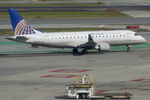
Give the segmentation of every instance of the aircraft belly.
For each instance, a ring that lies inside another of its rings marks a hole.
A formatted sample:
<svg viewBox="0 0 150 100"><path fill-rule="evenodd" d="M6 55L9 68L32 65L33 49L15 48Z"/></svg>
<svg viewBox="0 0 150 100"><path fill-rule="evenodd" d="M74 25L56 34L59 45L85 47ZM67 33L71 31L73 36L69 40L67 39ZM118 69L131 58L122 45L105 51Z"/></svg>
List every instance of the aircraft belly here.
<svg viewBox="0 0 150 100"><path fill-rule="evenodd" d="M73 46L72 45L68 45L68 43L43 43L45 44L41 44L41 46L51 47L62 48L73 48Z"/></svg>
<svg viewBox="0 0 150 100"><path fill-rule="evenodd" d="M52 42L43 43L49 47L56 47L60 48L58 47L63 48L61 47L66 48L73 48L78 46L86 42L87 41L81 40L71 40L69 41L70 40L66 41L62 42L64 41L59 41L55 42L57 41L54 42L50 41Z"/></svg>
<svg viewBox="0 0 150 100"><path fill-rule="evenodd" d="M42 46L49 47L62 48L72 48L76 47L82 43L86 43L82 41L83 42L79 41L72 41L62 42L63 41L58 42L60 41L54 42L51 41L51 42L46 41L48 42L44 42L34 43L39 45Z"/></svg>
<svg viewBox="0 0 150 100"><path fill-rule="evenodd" d="M119 41L111 41L107 42L111 45L115 45L113 46L117 45L115 46L120 45L131 45L140 44L136 41L132 40L121 40Z"/></svg>

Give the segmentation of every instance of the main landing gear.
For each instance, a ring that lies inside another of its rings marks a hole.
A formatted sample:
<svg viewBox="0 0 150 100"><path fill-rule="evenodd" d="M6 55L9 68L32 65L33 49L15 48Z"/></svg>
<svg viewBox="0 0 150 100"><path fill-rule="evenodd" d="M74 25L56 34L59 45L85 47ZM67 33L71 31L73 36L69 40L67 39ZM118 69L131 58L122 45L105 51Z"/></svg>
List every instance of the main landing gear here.
<svg viewBox="0 0 150 100"><path fill-rule="evenodd" d="M131 51L130 50L130 46L128 44L127 46L127 52Z"/></svg>
<svg viewBox="0 0 150 100"><path fill-rule="evenodd" d="M87 52L88 54L87 49L83 49L82 52L82 54L87 54Z"/></svg>
<svg viewBox="0 0 150 100"><path fill-rule="evenodd" d="M79 53L77 48L75 48L72 50L73 54L75 54ZM83 49L81 53L83 54L87 54L87 52L88 54L87 49Z"/></svg>
<svg viewBox="0 0 150 100"><path fill-rule="evenodd" d="M76 48L75 48L71 51L75 54L76 53L78 53L78 49Z"/></svg>

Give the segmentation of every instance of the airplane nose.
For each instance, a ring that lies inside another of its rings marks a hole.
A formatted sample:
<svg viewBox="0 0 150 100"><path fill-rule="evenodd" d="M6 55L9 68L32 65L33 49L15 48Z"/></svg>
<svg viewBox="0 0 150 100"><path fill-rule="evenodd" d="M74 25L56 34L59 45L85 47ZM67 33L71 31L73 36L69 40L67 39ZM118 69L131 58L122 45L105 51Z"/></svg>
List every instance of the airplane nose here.
<svg viewBox="0 0 150 100"><path fill-rule="evenodd" d="M141 42L144 43L146 42L146 39L145 38L141 36Z"/></svg>

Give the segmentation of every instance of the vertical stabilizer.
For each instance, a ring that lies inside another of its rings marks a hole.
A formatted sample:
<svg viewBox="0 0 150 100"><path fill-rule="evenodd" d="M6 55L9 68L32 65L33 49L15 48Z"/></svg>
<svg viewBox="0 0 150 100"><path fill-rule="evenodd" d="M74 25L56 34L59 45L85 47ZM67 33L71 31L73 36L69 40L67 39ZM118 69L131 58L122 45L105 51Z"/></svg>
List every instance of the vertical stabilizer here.
<svg viewBox="0 0 150 100"><path fill-rule="evenodd" d="M9 14L13 29L13 31L15 34L16 35L24 35L35 34L35 32L26 22L15 9L8 9Z"/></svg>

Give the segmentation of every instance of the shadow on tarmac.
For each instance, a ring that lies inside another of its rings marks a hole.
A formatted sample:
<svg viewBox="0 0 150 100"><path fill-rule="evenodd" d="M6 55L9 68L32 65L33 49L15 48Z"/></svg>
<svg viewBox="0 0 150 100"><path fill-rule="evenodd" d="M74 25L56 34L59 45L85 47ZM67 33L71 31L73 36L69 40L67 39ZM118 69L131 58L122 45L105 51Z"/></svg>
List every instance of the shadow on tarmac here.
<svg viewBox="0 0 150 100"><path fill-rule="evenodd" d="M82 54L81 52L77 53L67 52L62 52L48 53L29 53L15 54L0 54L0 57L30 57L31 55L31 57L35 56L33 57L40 56L61 56L65 55L80 56L89 55L93 55L98 54L96 55L100 54L99 55L107 53L120 52L128 52L125 50L118 50L114 51L110 51L104 52L99 52L95 51L89 52L86 54ZM132 51L128 51L130 52L134 52L136 50L130 50Z"/></svg>

